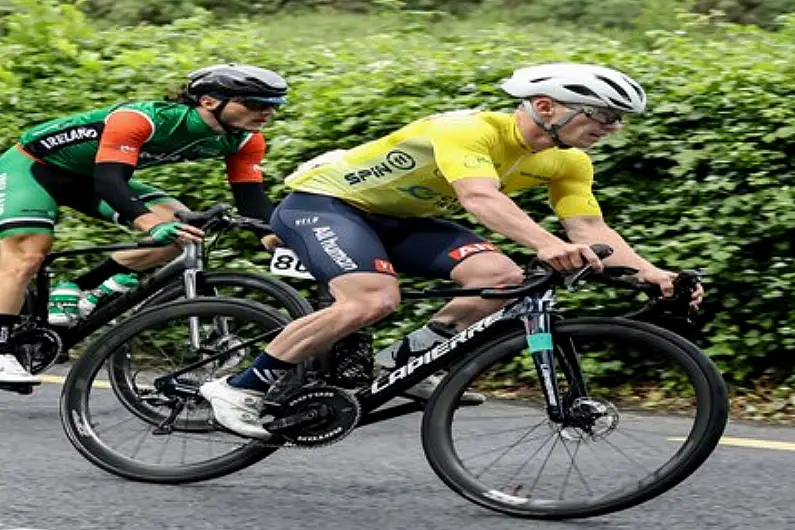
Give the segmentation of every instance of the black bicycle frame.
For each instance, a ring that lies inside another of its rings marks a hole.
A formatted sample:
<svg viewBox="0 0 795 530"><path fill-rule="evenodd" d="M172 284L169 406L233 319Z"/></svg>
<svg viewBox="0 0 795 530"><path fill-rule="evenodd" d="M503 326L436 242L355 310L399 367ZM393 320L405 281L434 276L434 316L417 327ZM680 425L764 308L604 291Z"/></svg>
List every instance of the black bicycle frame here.
<svg viewBox="0 0 795 530"><path fill-rule="evenodd" d="M527 296L489 315L405 365L392 369L374 381L369 387L359 390L356 394L364 415L360 426L382 421L424 408L424 402L417 401L376 411L380 407L432 374L451 365L453 359L462 359L475 347L494 335L493 328L517 320L524 324L529 352L536 367L547 404L550 420L561 422L565 420L566 411L561 400L555 376L554 353L551 331L552 312L554 307L554 292L549 290L542 295ZM411 298L433 298L437 292L414 293ZM460 296L462 289L450 289L447 294Z"/></svg>
<svg viewBox="0 0 795 530"><path fill-rule="evenodd" d="M179 278L184 279L187 297L195 296L197 277L203 269L202 251L204 243L198 242L185 243L182 254L155 272L134 289L101 305L84 319L79 321L73 327L52 326L47 324L48 311L47 307L50 289L49 274L49 265L58 258L94 253L159 247L163 245L140 242L132 244L121 244L69 250L51 253L47 256L39 270L35 281L36 289L35 295L28 294L33 316L42 322L50 329L57 332L62 340L64 352L125 312L142 302Z"/></svg>

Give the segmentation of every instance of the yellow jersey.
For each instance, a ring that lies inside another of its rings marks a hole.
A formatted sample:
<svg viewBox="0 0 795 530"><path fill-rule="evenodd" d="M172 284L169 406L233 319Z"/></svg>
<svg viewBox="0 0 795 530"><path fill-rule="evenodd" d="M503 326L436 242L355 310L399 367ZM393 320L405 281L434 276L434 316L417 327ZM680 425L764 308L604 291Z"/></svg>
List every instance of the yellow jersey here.
<svg viewBox="0 0 795 530"><path fill-rule="evenodd" d="M534 153L520 133L515 115L511 113L465 110L437 114L417 120L381 138L350 149L328 152L305 163L285 179L286 186L294 190L336 197L368 212L401 217L422 217L438 215L461 207L451 183L465 178L492 178L498 181L501 191L508 194L525 189L543 186L547 187L552 208L560 219L583 215L600 216L601 211L592 192L593 168L590 158L582 150L551 148Z"/></svg>

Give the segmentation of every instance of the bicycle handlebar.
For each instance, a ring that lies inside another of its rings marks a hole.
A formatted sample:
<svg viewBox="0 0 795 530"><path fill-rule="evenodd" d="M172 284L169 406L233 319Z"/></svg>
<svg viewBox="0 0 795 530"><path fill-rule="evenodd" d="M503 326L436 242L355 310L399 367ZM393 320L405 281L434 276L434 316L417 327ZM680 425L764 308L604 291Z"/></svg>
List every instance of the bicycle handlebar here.
<svg viewBox="0 0 795 530"><path fill-rule="evenodd" d="M660 287L656 284L644 283L626 276L637 273L638 269L622 266L606 266L602 272L595 272L588 264L575 271L562 273L536 257L527 268L534 271L526 275L527 280L521 284L507 285L485 288L470 288L430 289L419 291L401 291L405 299L418 299L436 297L476 296L488 299L513 299L544 291L555 285L562 285L573 291L575 286L587 280L613 286L642 292L655 302L669 304L676 312L687 313L692 295L700 280L700 274L694 271L687 270L680 273L674 281L675 295L671 298L664 298ZM597 244L590 246L600 259L604 259L612 255L612 249L606 245Z"/></svg>
<svg viewBox="0 0 795 530"><path fill-rule="evenodd" d="M209 231L231 227L247 230L256 233L262 231L272 233L269 223L257 219L229 214L233 207L225 203L216 203L206 210L198 212L186 211L178 211L173 215L181 222ZM165 247L172 243L162 243L147 239L133 242L69 249L52 252L46 257L43 265L48 265L59 258L96 253L112 252L122 250L132 250Z"/></svg>
<svg viewBox="0 0 795 530"><path fill-rule="evenodd" d="M256 233L263 232L273 233L269 224L259 219L252 218L241 216L231 214L232 206L226 203L217 203L206 210L201 212L181 211L175 213L175 217L180 221L195 227L203 229L206 232L222 230L228 228L238 228Z"/></svg>

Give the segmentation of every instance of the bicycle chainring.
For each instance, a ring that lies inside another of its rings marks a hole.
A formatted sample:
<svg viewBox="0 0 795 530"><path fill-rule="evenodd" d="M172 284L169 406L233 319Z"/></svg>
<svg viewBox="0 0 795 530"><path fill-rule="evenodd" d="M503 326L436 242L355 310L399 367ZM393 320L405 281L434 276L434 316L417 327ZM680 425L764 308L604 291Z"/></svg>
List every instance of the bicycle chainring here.
<svg viewBox="0 0 795 530"><path fill-rule="evenodd" d="M287 442L283 445L290 447L313 448L333 444L346 437L355 428L361 416L361 409L359 403L355 397L341 388L330 386L303 388L289 398L280 408L273 421L264 424L265 429L281 437Z"/></svg>
<svg viewBox="0 0 795 530"><path fill-rule="evenodd" d="M33 375L44 371L55 363L63 348L60 336L54 331L47 328L34 326L30 327L25 326L15 331L11 340L14 345L19 362Z"/></svg>

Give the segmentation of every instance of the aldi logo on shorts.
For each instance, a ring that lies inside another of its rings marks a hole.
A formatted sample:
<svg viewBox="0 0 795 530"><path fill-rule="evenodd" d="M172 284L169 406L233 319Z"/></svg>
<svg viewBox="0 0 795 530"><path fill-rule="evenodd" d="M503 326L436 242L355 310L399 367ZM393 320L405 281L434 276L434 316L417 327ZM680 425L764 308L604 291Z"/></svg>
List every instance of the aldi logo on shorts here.
<svg viewBox="0 0 795 530"><path fill-rule="evenodd" d="M463 246L453 250L448 254L454 261L459 261L471 255L485 251L495 251L499 252L499 248L495 245L491 243L486 242L484 243L475 243Z"/></svg>
<svg viewBox="0 0 795 530"><path fill-rule="evenodd" d="M376 271L393 275L396 275L393 265L389 261L381 259L376 258L374 261L374 266Z"/></svg>

